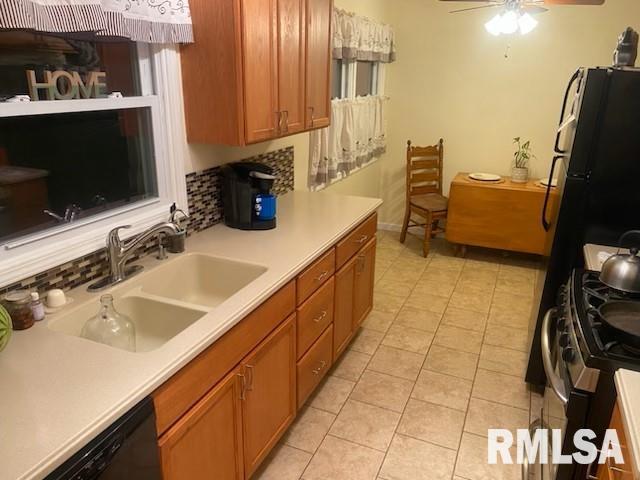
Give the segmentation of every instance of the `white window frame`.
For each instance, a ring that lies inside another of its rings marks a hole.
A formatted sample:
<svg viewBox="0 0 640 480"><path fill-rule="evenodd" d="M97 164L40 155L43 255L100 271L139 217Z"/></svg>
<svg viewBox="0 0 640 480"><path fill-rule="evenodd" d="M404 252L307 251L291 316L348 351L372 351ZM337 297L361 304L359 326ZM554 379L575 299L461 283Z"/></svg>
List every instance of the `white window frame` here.
<svg viewBox="0 0 640 480"><path fill-rule="evenodd" d="M342 60L341 65L342 71L340 76L341 86L341 94L339 99L353 99L357 98L356 92L357 78L357 60L346 61ZM380 96L384 95L385 91L386 65L381 62L373 62L372 79L372 96Z"/></svg>
<svg viewBox="0 0 640 480"><path fill-rule="evenodd" d="M131 229L126 231L126 236L138 234L153 225L168 218L170 205L175 202L183 209L187 210L187 197L184 164L183 160L186 154L186 137L184 129L179 53L176 45L149 45L140 43L138 47L139 72L141 85L141 95L135 97L76 100L63 100L0 104L0 117L121 109L126 108L150 108L158 193L158 197L145 200L83 219L76 222L45 230L0 244L0 286L4 286L73 260L104 247L107 234L113 228L123 225L132 225Z"/></svg>

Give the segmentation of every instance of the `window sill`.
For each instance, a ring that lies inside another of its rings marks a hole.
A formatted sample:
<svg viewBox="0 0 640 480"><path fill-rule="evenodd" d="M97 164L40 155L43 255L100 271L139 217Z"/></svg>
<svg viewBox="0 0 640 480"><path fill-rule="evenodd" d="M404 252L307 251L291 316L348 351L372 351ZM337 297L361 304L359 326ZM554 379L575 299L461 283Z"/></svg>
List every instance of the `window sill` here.
<svg viewBox="0 0 640 480"><path fill-rule="evenodd" d="M117 98L84 99L68 100L46 100L26 102L10 103L0 103L0 116L5 117L9 117L77 112L127 109L148 107L157 105L157 96L153 95L141 96Z"/></svg>
<svg viewBox="0 0 640 480"><path fill-rule="evenodd" d="M134 226L125 232L127 236L135 235L155 224L167 220L170 206L172 202L155 199L143 206L138 205L133 209L129 208L77 227L54 232L44 232L38 240L37 235L15 240L0 247L0 263L2 270L0 277L0 287L6 286L38 273L58 266L105 247L108 232L116 227L128 224Z"/></svg>

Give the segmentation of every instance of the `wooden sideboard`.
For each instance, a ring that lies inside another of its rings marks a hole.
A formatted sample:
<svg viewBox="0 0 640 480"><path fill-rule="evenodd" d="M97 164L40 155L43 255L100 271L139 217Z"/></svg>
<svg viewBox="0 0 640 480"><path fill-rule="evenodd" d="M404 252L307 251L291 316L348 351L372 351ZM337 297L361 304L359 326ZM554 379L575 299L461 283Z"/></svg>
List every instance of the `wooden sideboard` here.
<svg viewBox="0 0 640 480"><path fill-rule="evenodd" d="M507 176L500 183L482 182L469 179L467 173L458 173L452 182L449 197L449 207L446 230L446 237L448 241L464 247L468 245L543 255L545 246L545 231L542 226L541 218L546 189L536 181L531 180L527 183L515 183ZM557 193L553 188L549 201L556 202Z"/></svg>

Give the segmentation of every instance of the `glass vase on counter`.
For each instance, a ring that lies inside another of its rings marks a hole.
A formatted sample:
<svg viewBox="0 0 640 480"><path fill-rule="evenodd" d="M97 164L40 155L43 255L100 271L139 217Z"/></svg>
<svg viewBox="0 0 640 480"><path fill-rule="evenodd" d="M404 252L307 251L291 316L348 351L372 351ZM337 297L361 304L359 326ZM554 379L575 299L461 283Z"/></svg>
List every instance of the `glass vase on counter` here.
<svg viewBox="0 0 640 480"><path fill-rule="evenodd" d="M86 322L81 333L82 337L90 340L132 352L136 352L136 340L135 327L129 317L118 312L114 307L112 295L107 294L100 298L101 307L97 315Z"/></svg>

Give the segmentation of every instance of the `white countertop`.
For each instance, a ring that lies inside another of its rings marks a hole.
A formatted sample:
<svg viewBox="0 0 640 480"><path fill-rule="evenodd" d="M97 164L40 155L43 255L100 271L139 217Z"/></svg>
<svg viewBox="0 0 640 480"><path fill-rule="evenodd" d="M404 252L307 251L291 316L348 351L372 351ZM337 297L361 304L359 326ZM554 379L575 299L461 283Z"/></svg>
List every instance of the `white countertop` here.
<svg viewBox="0 0 640 480"><path fill-rule="evenodd" d="M631 371L622 369L616 372L615 379L620 407L628 443L628 447L631 457L634 478L640 479L640 372Z"/></svg>
<svg viewBox="0 0 640 480"><path fill-rule="evenodd" d="M294 277L324 251L381 205L378 199L334 195L327 193L294 192L278 198L278 226L274 231L246 232L219 225L190 237L187 241L187 253L199 252L268 266L268 271L158 349L147 353L130 353L50 330L43 321L27 331L15 332L8 346L0 355L0 480L43 478L89 441L219 338L252 310ZM86 300L98 302L99 294L88 294L84 286L68 293L75 300L70 309ZM142 261L148 270L162 263L149 256Z"/></svg>

